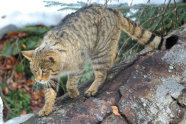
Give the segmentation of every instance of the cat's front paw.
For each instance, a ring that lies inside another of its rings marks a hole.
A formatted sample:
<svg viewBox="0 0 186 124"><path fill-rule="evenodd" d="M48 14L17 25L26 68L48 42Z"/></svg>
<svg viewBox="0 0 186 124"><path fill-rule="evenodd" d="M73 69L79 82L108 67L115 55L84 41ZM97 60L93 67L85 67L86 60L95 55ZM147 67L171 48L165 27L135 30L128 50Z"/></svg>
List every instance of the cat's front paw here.
<svg viewBox="0 0 186 124"><path fill-rule="evenodd" d="M71 98L77 98L75 97L79 96L79 92L77 88L73 88L75 89L68 89L68 93Z"/></svg>
<svg viewBox="0 0 186 124"><path fill-rule="evenodd" d="M43 109L39 111L39 116L41 116L39 117L48 115L52 112L52 108L49 107L45 108L47 107L43 108L41 108Z"/></svg>
<svg viewBox="0 0 186 124"><path fill-rule="evenodd" d="M98 89L96 88L91 88L91 87L85 92L85 96L88 97L95 96L97 92Z"/></svg>

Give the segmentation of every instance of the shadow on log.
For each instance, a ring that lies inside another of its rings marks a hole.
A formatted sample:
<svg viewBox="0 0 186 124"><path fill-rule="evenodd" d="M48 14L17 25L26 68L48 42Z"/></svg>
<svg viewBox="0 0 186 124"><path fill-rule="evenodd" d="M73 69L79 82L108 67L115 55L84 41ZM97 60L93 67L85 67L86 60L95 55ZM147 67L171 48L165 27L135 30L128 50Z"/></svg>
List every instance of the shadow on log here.
<svg viewBox="0 0 186 124"><path fill-rule="evenodd" d="M107 79L104 84L100 89L97 95L88 99L83 96L84 92L88 87L92 81L88 82L83 85L79 87L81 94L78 98L74 99L69 98L67 94L61 97L56 100L56 104L52 113L48 116L44 117L40 117L36 114L26 121L24 124L38 124L42 123L53 124L93 124L97 123L106 124L117 124L140 123L177 123L184 124L186 120L185 116L186 96L186 30L186 24L179 29L174 32L175 34L179 36L179 43L169 50L165 51L153 51L147 48L127 61L122 62L111 69L109 72Z"/></svg>

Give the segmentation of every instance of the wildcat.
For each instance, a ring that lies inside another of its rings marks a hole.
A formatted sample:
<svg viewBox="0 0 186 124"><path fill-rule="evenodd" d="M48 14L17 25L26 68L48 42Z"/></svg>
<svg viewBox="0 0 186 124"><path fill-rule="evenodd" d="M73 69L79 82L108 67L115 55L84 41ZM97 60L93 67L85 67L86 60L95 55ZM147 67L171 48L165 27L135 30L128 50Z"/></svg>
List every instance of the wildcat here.
<svg viewBox="0 0 186 124"><path fill-rule="evenodd" d="M84 7L79 10L78 11L67 16L53 29L47 33L44 37L42 42L40 46L34 50L26 51L21 52L30 62L30 66L31 70L34 75L36 82L40 82L44 85L45 97L45 104L43 108L39 113L40 116L44 116L50 114L52 111L56 96L57 85L58 83L58 78L62 75L68 74L67 89L68 93L71 98L76 98L79 94L77 84L80 78L83 71L83 67L88 59L91 61L94 71L95 79L89 88L85 93L88 97L95 95L98 90L99 86L106 80L107 72L111 67L114 61L116 54L117 46L120 36L121 30L123 30L130 36L134 39L138 40L140 44L149 46L155 49L163 50L171 48L175 43L176 45L178 39L177 36L173 35L171 37L165 38L157 36L149 31L145 30L140 27L135 23L122 15L118 10L105 7L97 5L89 5L91 6Z"/></svg>

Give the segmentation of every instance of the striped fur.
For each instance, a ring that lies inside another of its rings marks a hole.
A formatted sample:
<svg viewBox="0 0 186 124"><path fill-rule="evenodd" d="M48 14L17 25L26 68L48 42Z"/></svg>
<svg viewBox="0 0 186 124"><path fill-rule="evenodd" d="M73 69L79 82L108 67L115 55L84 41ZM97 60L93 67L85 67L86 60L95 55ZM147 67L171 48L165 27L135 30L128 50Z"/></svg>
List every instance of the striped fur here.
<svg viewBox="0 0 186 124"><path fill-rule="evenodd" d="M145 30L143 29L134 22L125 17L119 12L117 10L113 10L117 12L119 16L119 20L122 28L128 35L137 40L140 44L149 46L155 49L163 50L168 49L170 49L173 45L177 43L178 37L175 35L172 36L166 39L162 37L157 36L151 32L147 30Z"/></svg>
<svg viewBox="0 0 186 124"><path fill-rule="evenodd" d="M34 50L28 51L24 51L23 54L26 58L30 60L30 67L35 77L38 82L48 82L44 85L49 86L50 91L46 90L46 97L45 105L50 104L47 110L45 106L42 111L41 109L40 116L49 114L53 105L55 95L50 95L48 92L52 92L52 94L55 94L56 88L57 83L53 83L61 76L59 75L68 74L67 89L70 97L73 98L78 96L79 92L77 88L77 84L80 78L86 61L90 60L92 64L94 70L95 80L86 92L85 91L86 96L94 96L98 90L101 84L106 80L107 72L112 65L114 61L118 43L120 36L121 30L123 30L129 35L133 38L138 40L140 44L146 45L156 49L163 49L170 48L177 42L177 37L173 36L168 38L162 38L148 31L141 28L137 24L125 17L118 11L114 9L104 7L95 5L92 5L87 7L82 8L76 12L71 14L67 16L52 30L47 33L44 38L40 46ZM52 99L52 101L48 103L48 99Z"/></svg>
<svg viewBox="0 0 186 124"><path fill-rule="evenodd" d="M51 113L53 108L56 96L56 94L55 90L54 90L51 88L47 88L46 90L46 87L44 91L45 95L45 104L43 108L41 108L43 109L39 111L39 116L42 116L47 115Z"/></svg>

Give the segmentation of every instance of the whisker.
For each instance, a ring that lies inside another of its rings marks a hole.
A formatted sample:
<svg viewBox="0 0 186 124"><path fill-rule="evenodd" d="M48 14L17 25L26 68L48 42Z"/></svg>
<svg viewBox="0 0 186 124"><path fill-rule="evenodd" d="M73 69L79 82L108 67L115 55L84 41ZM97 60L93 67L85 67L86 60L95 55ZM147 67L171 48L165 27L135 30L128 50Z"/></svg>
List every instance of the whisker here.
<svg viewBox="0 0 186 124"><path fill-rule="evenodd" d="M32 93L34 90L35 84L34 84L31 89Z"/></svg>
<svg viewBox="0 0 186 124"><path fill-rule="evenodd" d="M37 87L38 82L35 81L33 86L32 87L31 91L33 92L35 88L36 85Z"/></svg>
<svg viewBox="0 0 186 124"><path fill-rule="evenodd" d="M39 82L36 82L37 86L36 84L38 90L39 88Z"/></svg>
<svg viewBox="0 0 186 124"><path fill-rule="evenodd" d="M50 88L50 84L48 82L47 84L48 88Z"/></svg>
<svg viewBox="0 0 186 124"><path fill-rule="evenodd" d="M45 84L47 90L48 87L48 83Z"/></svg>
<svg viewBox="0 0 186 124"><path fill-rule="evenodd" d="M49 83L47 83L47 87L50 88Z"/></svg>

